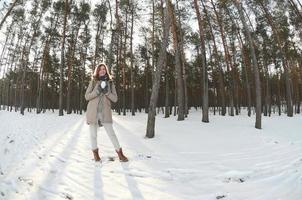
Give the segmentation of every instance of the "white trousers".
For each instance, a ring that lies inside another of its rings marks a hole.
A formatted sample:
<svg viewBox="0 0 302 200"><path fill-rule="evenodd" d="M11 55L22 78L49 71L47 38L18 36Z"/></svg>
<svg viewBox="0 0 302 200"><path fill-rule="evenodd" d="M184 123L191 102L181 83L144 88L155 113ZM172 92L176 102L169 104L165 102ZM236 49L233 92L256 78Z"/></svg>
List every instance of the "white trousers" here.
<svg viewBox="0 0 302 200"><path fill-rule="evenodd" d="M120 149L120 145L118 141L117 137L113 128L113 127L112 123L102 123L103 126L114 147L116 151ZM98 148L97 141L97 133L98 125L96 124L89 124L90 133L91 143L91 149L93 150Z"/></svg>

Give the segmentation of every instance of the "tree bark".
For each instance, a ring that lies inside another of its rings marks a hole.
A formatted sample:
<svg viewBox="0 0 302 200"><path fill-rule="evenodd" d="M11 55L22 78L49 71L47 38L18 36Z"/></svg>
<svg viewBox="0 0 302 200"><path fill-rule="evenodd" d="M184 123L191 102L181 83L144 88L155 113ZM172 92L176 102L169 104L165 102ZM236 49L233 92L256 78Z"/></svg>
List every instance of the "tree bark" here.
<svg viewBox="0 0 302 200"><path fill-rule="evenodd" d="M209 15L208 14L207 9L203 2L204 1L201 1L204 9L206 18L209 25L210 31L211 36L213 40L214 53L215 57L215 62L218 67L219 75L218 74L219 85L219 89L218 91L221 103L221 115L224 116L225 116L226 112L225 93L224 75L223 70L221 64L218 57L219 56L216 43L215 35L214 35L212 26Z"/></svg>
<svg viewBox="0 0 302 200"><path fill-rule="evenodd" d="M156 107L157 103L160 84L160 81L162 69L166 62L166 49L168 45L169 31L169 30L171 26L171 19L169 15L169 12L170 6L166 6L164 18L165 20L164 24L165 26L163 30L163 38L162 40L160 52L155 73L154 80L152 88L152 92L150 100L150 104L149 108L147 125L146 136L148 138L153 138L155 135L154 131L155 125L155 121ZM166 4L167 4L171 3L169 1L171 0L166 0Z"/></svg>
<svg viewBox="0 0 302 200"><path fill-rule="evenodd" d="M248 26L245 19L242 5L240 1L241 0L234 0L236 6L240 16L240 19L243 25L245 32L246 33L250 49L250 52L252 57L252 61L254 73L255 81L255 86L256 92L255 90L256 98L256 117L255 128L260 129L261 129L261 89L259 71L254 46L254 42L252 37Z"/></svg>
<svg viewBox="0 0 302 200"><path fill-rule="evenodd" d="M209 116L208 111L209 113L208 92L208 78L207 65L206 58L205 39L205 35L203 27L203 18L200 13L198 4L197 0L194 0L194 5L197 17L199 29L200 43L201 53L202 67L201 65L202 70L203 90L202 112L202 122L209 122Z"/></svg>
<svg viewBox="0 0 302 200"><path fill-rule="evenodd" d="M67 19L68 11L68 0L65 0L65 9L64 18L63 29L62 38L61 55L60 73L60 81L59 98L59 116L63 116L63 71L65 67L65 40L66 34L65 36L66 30Z"/></svg>
<svg viewBox="0 0 302 200"><path fill-rule="evenodd" d="M130 41L130 48L131 58L130 62L131 62L130 66L130 70L131 88L131 108L132 116L136 115L135 114L135 106L134 102L135 102L134 96L135 98L134 91L134 69L133 65L134 63L133 46L133 37L134 19L134 6L132 1L131 14L131 24Z"/></svg>
<svg viewBox="0 0 302 200"><path fill-rule="evenodd" d="M177 120L179 121L184 120L184 94L183 72L182 67L183 69L181 58L181 47L179 43L178 27L177 26L175 14L174 10L173 5L170 0L168 0L169 4L166 6L169 6L169 14L172 21L172 28L173 44L175 52L175 65L177 77L177 90L178 112L178 116Z"/></svg>

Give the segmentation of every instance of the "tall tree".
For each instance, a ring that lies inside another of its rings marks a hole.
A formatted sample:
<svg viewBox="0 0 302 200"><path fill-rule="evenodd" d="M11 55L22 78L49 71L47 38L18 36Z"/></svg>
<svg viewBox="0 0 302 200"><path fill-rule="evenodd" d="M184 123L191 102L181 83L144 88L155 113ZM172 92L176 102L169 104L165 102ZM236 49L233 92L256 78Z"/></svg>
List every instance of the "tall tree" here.
<svg viewBox="0 0 302 200"><path fill-rule="evenodd" d="M169 32L171 25L172 20L169 13L171 8L170 6L166 6L165 8L164 19L164 25L162 41L160 52L158 60L156 69L153 83L152 87L152 91L150 101L147 124L146 135L147 138L152 138L156 135L154 130L155 126L155 121L156 107L158 99L158 96L160 84L160 79L163 65L164 67L166 63L166 57L167 57L166 53L166 49L168 45ZM166 5L171 4L170 0L166 0Z"/></svg>
<svg viewBox="0 0 302 200"><path fill-rule="evenodd" d="M209 122L209 113L208 92L208 75L207 71L209 70L207 68L206 55L204 30L203 26L204 27L203 23L204 20L200 13L199 8L199 4L198 6L197 0L194 0L194 5L197 17L199 30L200 41L201 45L200 44L201 50L201 62L203 86L203 92L202 111L202 122Z"/></svg>
<svg viewBox="0 0 302 200"><path fill-rule="evenodd" d="M224 74L222 65L220 61L219 60L219 56L216 40L212 26L213 26L210 19L210 15L209 15L206 7L202 0L201 0L204 10L206 19L207 19L208 24L210 32L211 38L212 36L213 43L215 62L216 66L218 66L218 74L219 89L218 91L221 103L221 114L223 117L226 113L225 93Z"/></svg>
<svg viewBox="0 0 302 200"><path fill-rule="evenodd" d="M133 43L133 37L134 21L136 5L135 5L133 0L131 2L130 14L131 12L131 24L130 41L130 52L131 56L130 61L130 75L131 93L131 112L134 117L135 113L135 101L134 96L135 98L134 91L134 84L135 86L134 79L134 60Z"/></svg>
<svg viewBox="0 0 302 200"><path fill-rule="evenodd" d="M68 4L68 0L65 0L64 18L63 28L62 35L61 52L61 56L60 73L60 79L59 96L59 116L63 116L63 71L65 67L65 43L67 20L68 12L69 8Z"/></svg>
<svg viewBox="0 0 302 200"><path fill-rule="evenodd" d="M169 14L172 21L172 25L171 29L173 38L173 45L175 53L175 66L177 85L177 92L178 112L178 116L177 120L179 121L184 120L185 111L184 108L185 101L184 94L183 70L182 62L181 47L180 45L179 26L177 26L176 16L175 15L174 6L170 0L169 0L168 4L169 10Z"/></svg>
<svg viewBox="0 0 302 200"><path fill-rule="evenodd" d="M259 73L257 60L254 47L254 42L250 32L249 26L248 26L245 18L243 9L242 4L240 1L241 0L234 0L234 2L236 6L239 13L241 22L242 22L245 33L247 36L248 41L252 58L252 62L253 66L255 81L255 85L256 105L256 117L255 128L260 129L261 129L261 91L260 78Z"/></svg>

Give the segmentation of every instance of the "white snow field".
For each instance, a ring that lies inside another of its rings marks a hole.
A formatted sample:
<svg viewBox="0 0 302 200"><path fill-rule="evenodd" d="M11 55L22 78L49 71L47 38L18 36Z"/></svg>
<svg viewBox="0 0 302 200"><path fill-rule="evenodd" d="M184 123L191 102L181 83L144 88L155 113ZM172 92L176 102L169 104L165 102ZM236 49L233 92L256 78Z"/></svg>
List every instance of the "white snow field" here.
<svg viewBox="0 0 302 200"><path fill-rule="evenodd" d="M54 200L58 199L77 200L94 200L98 199L113 200L133 199L138 200L214 200L218 199L227 200L302 200L302 114L289 118L285 114L281 116L263 117L263 129L259 130L254 128L255 116L250 118L244 114L237 116L218 116L210 115L210 123L201 123L201 111L191 110L188 118L184 121L177 121L176 117L164 118L162 113L158 114L156 120L156 134L154 139L144 139L147 119L146 113L139 113L134 117L129 114L122 116L113 113L115 131L124 150L130 161L126 163L121 163L117 160L112 162L108 161L108 156L116 156L112 145L102 127L98 132L99 136L98 140L104 164L100 167L95 165L90 148L89 128L85 121L85 115L70 114L59 118L57 110L54 114L50 111L43 114L27 113L23 116L14 112L0 111L0 199L11 200L27 199L32 200Z"/></svg>

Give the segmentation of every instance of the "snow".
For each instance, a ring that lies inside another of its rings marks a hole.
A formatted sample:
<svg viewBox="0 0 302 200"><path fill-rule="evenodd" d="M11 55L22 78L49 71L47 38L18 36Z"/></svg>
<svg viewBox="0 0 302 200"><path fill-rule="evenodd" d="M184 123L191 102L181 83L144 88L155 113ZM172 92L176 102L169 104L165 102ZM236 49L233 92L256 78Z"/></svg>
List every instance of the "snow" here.
<svg viewBox="0 0 302 200"><path fill-rule="evenodd" d="M27 113L23 116L14 112L0 111L0 199L25 199L36 200L45 199L138 199L209 200L296 200L302 198L302 115L296 115L290 119L286 115L267 117L263 117L263 129L259 130L254 128L254 117L249 118L244 111L241 115L232 117L210 115L210 123L201 123L201 111L191 110L188 118L184 121L176 121L176 117L164 118L162 113L158 114L156 120L156 136L152 139L144 138L145 134L147 115L139 112L135 117L128 114L124 116L113 113L114 128L126 155L131 160L127 163L104 161L110 156L116 156L113 147L103 129L99 130L99 143L104 164L100 167L94 164L90 148L89 129L85 122L85 116L73 114L59 117L57 113L47 112L43 114Z"/></svg>

